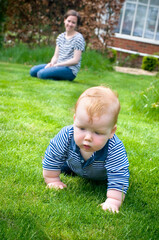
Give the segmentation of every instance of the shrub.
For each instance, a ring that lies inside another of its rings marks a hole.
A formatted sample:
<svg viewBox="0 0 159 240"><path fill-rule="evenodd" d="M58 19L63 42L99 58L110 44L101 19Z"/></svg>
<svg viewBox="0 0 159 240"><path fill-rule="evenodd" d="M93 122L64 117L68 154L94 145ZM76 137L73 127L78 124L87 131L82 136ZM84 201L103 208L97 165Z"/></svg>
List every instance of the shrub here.
<svg viewBox="0 0 159 240"><path fill-rule="evenodd" d="M150 71L156 70L155 69L159 64L158 59L152 56L145 56L144 58L143 56L142 67L141 65L142 69Z"/></svg>

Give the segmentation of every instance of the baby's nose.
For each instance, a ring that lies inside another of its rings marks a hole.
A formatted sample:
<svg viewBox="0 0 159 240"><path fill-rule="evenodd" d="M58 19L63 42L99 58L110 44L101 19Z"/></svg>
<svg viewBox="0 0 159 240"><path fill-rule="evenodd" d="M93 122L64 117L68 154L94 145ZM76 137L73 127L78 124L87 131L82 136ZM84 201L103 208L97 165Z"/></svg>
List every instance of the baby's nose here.
<svg viewBox="0 0 159 240"><path fill-rule="evenodd" d="M87 132L85 136L85 140L91 141L92 140L92 136L91 132Z"/></svg>

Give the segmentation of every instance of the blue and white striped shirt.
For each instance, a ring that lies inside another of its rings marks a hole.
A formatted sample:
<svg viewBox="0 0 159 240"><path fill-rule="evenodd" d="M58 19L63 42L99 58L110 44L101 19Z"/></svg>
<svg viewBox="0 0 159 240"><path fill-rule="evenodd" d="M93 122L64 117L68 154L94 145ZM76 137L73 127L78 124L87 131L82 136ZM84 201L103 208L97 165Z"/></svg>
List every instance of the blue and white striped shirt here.
<svg viewBox="0 0 159 240"><path fill-rule="evenodd" d="M66 161L71 170L76 173L76 174L85 178L93 179L98 180L103 180L107 179L108 183L108 189L115 189L126 193L129 185L129 171L128 169L129 165L125 149L120 139L115 135L111 138L101 150L94 152L92 156L86 161L85 161L80 153L80 149L76 144L74 140L74 130L72 124L71 126L67 126L61 129L61 131L51 140L49 145L46 150L45 155L43 162L43 168L47 170L60 170L65 161Z"/></svg>
<svg viewBox="0 0 159 240"><path fill-rule="evenodd" d="M79 50L83 52L85 49L85 41L81 33L78 33L75 35L70 39L66 39L65 37L66 33L62 33L57 37L56 44L58 45L59 49L59 57L57 63L59 63L70 59L73 58L74 54L74 50ZM80 60L77 65L68 66L72 71L75 76L76 76L79 70L81 65L81 62L82 54Z"/></svg>

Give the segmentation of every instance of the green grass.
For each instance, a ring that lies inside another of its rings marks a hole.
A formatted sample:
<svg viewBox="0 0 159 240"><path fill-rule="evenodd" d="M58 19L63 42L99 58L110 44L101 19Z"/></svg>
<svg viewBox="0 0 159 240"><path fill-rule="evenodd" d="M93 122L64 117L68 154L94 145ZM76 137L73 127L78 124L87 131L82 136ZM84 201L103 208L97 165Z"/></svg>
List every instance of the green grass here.
<svg viewBox="0 0 159 240"><path fill-rule="evenodd" d="M34 64L48 63L51 59L53 55L54 51L54 46L38 46L30 47L25 44L20 44L10 47L5 47L0 49L0 61L7 62L16 63L29 64L36 65ZM111 70L113 69L112 65L108 59L104 56L99 53L99 52L91 50L88 50L83 52L82 57L82 61L81 68L94 70L95 71Z"/></svg>
<svg viewBox="0 0 159 240"><path fill-rule="evenodd" d="M159 77L157 80L157 78L152 82L150 83L149 87L140 92L139 96L136 98L134 98L134 104L133 102L134 108L135 109L136 109L143 112L150 117L152 117L157 120L159 121Z"/></svg>
<svg viewBox="0 0 159 240"><path fill-rule="evenodd" d="M0 62L0 132L1 138L0 151L0 239L7 240L48 240L116 240L134 240L138 239L149 240L159 239L158 226L159 205L158 186L158 158L159 154L158 145L159 140L158 123L155 119L148 116L141 111L134 110L132 104L134 97L138 96L140 91L149 87L150 83L154 81L156 77L144 76L138 76L120 73L104 71L90 71L89 69L81 70L74 82L41 80L29 76L30 66L4 62ZM47 189L42 176L42 158L51 138L64 126L73 123L73 107L79 95L87 88L95 85L108 85L118 92L122 108L119 117L117 135L122 139L127 151L130 164L130 186L124 203L119 214L104 212L98 205L105 200L106 190L105 183L92 182L81 178L62 175L62 181L68 185L67 189L60 191Z"/></svg>
<svg viewBox="0 0 159 240"><path fill-rule="evenodd" d="M0 60L6 62L16 63L31 64L36 64L45 63L49 62L53 55L54 51L54 47L52 46L48 46L42 47L38 46L34 47L29 47L25 44L20 44L10 47L5 47L0 49Z"/></svg>

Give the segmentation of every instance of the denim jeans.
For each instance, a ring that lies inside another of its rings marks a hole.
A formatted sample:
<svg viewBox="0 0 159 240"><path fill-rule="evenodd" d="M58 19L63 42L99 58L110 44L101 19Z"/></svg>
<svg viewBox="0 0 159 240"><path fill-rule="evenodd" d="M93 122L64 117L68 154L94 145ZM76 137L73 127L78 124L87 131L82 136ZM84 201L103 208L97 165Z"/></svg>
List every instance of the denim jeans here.
<svg viewBox="0 0 159 240"><path fill-rule="evenodd" d="M61 173L64 173L64 175L70 175L75 176L76 175L69 167L66 161L62 166L61 169Z"/></svg>
<svg viewBox="0 0 159 240"><path fill-rule="evenodd" d="M68 67L63 66L55 67L50 67L46 68L44 67L48 64L39 64L41 65L37 65L31 68L30 73L31 76L33 77L37 77L41 79L45 79L58 80L67 80L71 81L75 79L76 76L72 73L72 70Z"/></svg>

